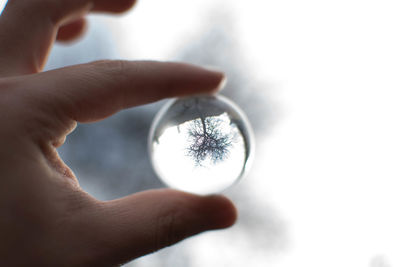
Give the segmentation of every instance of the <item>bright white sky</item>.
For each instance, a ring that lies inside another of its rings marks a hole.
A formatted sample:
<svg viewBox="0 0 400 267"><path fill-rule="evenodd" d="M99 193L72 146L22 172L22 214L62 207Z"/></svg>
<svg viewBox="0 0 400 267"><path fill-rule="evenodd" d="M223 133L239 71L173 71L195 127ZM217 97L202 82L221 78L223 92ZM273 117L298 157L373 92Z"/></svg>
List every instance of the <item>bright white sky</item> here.
<svg viewBox="0 0 400 267"><path fill-rule="evenodd" d="M243 262L250 266L274 266L279 267L306 266L311 267L328 266L400 266L400 257L398 251L400 244L400 196L399 191L400 167L400 77L400 21L398 1L375 0L371 1L352 0L326 1L315 0L247 1L149 1L140 3L135 13L124 18L135 22L124 30L132 31L132 39L137 52L145 57L166 58L182 38L190 38L191 30L198 28L212 4L234 12L238 36L245 55L252 64L255 76L274 85L272 96L279 104L284 114L271 133L257 148L257 160L254 172L260 177L244 182L261 201L268 201L277 209L288 224L291 244L289 249L278 256L255 257L251 261L243 250ZM218 237L207 235L202 242L191 242L196 246L198 266L211 266L220 255L213 253L208 244L219 244ZM219 266L223 266L224 260L219 259ZM150 13L154 20L149 20Z"/></svg>
<svg viewBox="0 0 400 267"><path fill-rule="evenodd" d="M291 267L296 266L319 267L355 266L376 267L400 266L400 196L399 192L400 166L400 5L398 1L382 0L269 0L265 1L201 0L141 0L136 9L117 20L102 17L118 38L124 38L119 48L125 58L167 59L184 38L190 38L201 25L211 6L234 13L239 41L256 77L274 85L272 92L265 89L283 111L283 115L266 139L258 143L253 179L244 180L239 186L249 188L260 201L266 201L278 211L289 228L290 247L284 253L274 256L261 254L250 259L244 251L225 251L223 257L236 256L238 266L243 266L237 255L243 254L242 262L250 266ZM197 266L226 266L220 253L212 253L211 245L224 243L221 238L230 236L228 231L222 235L212 233L188 242L198 251L194 256ZM139 266L150 266L150 257L139 260ZM376 264L370 264L374 257Z"/></svg>

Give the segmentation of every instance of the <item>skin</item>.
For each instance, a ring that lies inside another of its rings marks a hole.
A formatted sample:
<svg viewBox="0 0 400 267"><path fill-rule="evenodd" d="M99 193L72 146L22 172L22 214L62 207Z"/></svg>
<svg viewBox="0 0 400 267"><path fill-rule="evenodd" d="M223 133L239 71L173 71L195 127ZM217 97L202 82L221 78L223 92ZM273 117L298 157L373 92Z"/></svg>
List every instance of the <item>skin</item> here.
<svg viewBox="0 0 400 267"><path fill-rule="evenodd" d="M8 4L0 18L0 238L0 266L115 266L177 242L185 238L207 230L230 227L236 221L236 209L226 197L216 195L203 197L168 189L146 191L115 200L104 202L96 199L83 191L73 173L58 156L56 148L63 144L67 135L76 127L77 122L85 123L101 120L123 109L175 96L215 92L224 78L224 74L181 63L162 62L102 61L68 67L47 72L41 72L52 44L55 40L70 41L82 34L86 28L85 15L90 12L104 12L119 13L127 10L135 4L133 0L9 0Z"/></svg>

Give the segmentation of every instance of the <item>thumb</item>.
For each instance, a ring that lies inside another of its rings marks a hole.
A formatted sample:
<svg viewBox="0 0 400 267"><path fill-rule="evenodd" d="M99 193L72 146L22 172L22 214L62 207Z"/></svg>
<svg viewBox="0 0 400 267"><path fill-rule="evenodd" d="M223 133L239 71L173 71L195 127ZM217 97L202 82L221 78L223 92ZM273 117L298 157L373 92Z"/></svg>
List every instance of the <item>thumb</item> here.
<svg viewBox="0 0 400 267"><path fill-rule="evenodd" d="M176 243L185 238L207 230L226 228L232 225L236 219L236 210L231 201L222 196L198 196L173 190L166 189L146 191L123 198L103 203L102 209L95 215L99 217L94 219L95 225L92 230L96 237L93 244L96 249L95 262L105 266L123 263L130 260Z"/></svg>

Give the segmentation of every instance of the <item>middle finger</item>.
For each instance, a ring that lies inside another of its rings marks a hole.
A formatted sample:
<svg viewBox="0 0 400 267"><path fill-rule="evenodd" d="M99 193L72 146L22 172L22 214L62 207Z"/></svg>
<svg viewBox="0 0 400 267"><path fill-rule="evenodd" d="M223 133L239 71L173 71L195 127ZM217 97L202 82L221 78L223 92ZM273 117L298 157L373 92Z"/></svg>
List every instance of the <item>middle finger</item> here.
<svg viewBox="0 0 400 267"><path fill-rule="evenodd" d="M0 76L9 76L33 73L41 71L45 63L50 48L56 37L57 32L60 26L73 21L83 16L90 11L101 12L122 12L128 9L134 4L135 0L115 0L113 1L101 0L10 0L0 18Z"/></svg>

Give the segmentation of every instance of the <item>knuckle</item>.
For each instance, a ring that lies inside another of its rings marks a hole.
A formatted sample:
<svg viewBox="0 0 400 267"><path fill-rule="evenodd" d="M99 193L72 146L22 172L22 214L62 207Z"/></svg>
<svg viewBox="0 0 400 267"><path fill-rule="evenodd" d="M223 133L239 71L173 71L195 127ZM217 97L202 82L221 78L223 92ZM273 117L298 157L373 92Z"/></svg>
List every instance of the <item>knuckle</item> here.
<svg viewBox="0 0 400 267"><path fill-rule="evenodd" d="M115 74L119 75L120 74L124 74L126 70L127 66L125 65L127 65L126 61L122 60L99 60L101 61L96 61L91 64L95 69L102 72L109 73L115 75Z"/></svg>
<svg viewBox="0 0 400 267"><path fill-rule="evenodd" d="M173 213L167 214L160 217L157 221L156 233L155 238L155 246L156 250L157 250L166 246L169 246L179 241L178 233L176 231L176 225L178 218L178 217L174 211Z"/></svg>
<svg viewBox="0 0 400 267"><path fill-rule="evenodd" d="M71 132L75 125L74 121L66 119L62 112L55 108L55 104L51 100L53 99L49 90L40 90L36 88L28 88L33 81L29 80L9 78L11 79L0 79L0 115L0 121L8 126L0 130L2 132L14 135L16 130L19 134L41 143L49 141L53 141L59 145L61 140L60 136L66 132Z"/></svg>
<svg viewBox="0 0 400 267"><path fill-rule="evenodd" d="M9 0L8 5L12 8L19 9L21 13L25 16L29 17L33 17L37 20L44 21L50 21L52 24L57 25L74 12L87 8L88 4L85 5L84 1L80 1L54 0L37 0L33 1L29 0ZM70 3L75 2L77 3Z"/></svg>
<svg viewBox="0 0 400 267"><path fill-rule="evenodd" d="M60 3L64 1L44 0L40 0L36 1L13 1L17 3L14 4L19 4L19 7L30 12L32 14L43 14L44 9L45 10L49 10L53 13L49 13L49 15L53 14L58 15L61 11L62 3Z"/></svg>
<svg viewBox="0 0 400 267"><path fill-rule="evenodd" d="M3 123L6 121L9 123L14 122L13 125L16 121L15 120L18 114L18 109L14 108L18 106L19 102L18 96L16 92L18 91L18 87L15 82L11 79L1 79L0 82L0 117Z"/></svg>
<svg viewBox="0 0 400 267"><path fill-rule="evenodd" d="M92 68L92 72L93 71L102 75L94 75L97 77L101 77L102 83L107 87L112 87L120 93L115 95L115 101L119 102L120 109L126 107L127 95L128 94L126 85L129 83L130 76L132 76L128 66L128 62L123 60L99 60L101 61L96 61L91 64Z"/></svg>
<svg viewBox="0 0 400 267"><path fill-rule="evenodd" d="M183 239L187 236L186 229L186 225L184 222L184 216L181 210L178 205L178 208L174 208L165 213L158 218L156 228L155 239L155 243L154 247L156 250L175 244Z"/></svg>

